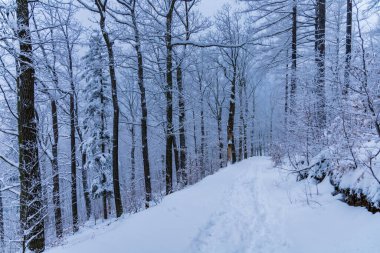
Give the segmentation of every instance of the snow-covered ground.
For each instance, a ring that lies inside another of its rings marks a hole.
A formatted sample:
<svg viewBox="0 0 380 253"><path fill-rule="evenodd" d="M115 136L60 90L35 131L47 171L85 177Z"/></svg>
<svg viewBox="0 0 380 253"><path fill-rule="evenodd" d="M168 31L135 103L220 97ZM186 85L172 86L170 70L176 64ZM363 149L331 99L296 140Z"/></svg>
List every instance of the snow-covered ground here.
<svg viewBox="0 0 380 253"><path fill-rule="evenodd" d="M380 214L373 215L362 208L350 207L330 195L332 188L327 181L317 186L305 182L295 182L295 178L273 168L270 158L252 158L222 170L214 175L206 178L198 184L166 197L158 206L107 225L84 229L78 234L67 239L65 245L49 250L48 253L119 253L162 253L271 253L344 253L361 252L365 253L380 252Z"/></svg>

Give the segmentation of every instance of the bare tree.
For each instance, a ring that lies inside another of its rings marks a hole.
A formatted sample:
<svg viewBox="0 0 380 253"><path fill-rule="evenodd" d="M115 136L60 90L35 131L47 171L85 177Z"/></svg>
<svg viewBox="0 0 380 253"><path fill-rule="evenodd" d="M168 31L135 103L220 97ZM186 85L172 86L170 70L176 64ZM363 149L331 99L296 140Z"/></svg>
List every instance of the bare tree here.
<svg viewBox="0 0 380 253"><path fill-rule="evenodd" d="M23 236L23 249L28 248L33 251L42 252L45 247L44 218L44 214L42 196L41 178L39 164L38 149L37 128L36 124L37 120L35 112L35 87L35 70L33 65L32 56L33 52L29 21L30 16L28 2L27 0L18 0L16 12L17 16L18 34L20 53L18 60L20 65L18 94L19 142L19 150L20 160L19 165L21 189L20 196L20 219Z"/></svg>
<svg viewBox="0 0 380 253"><path fill-rule="evenodd" d="M325 83L325 36L326 14L326 4L325 0L317 0L315 7L315 61L317 68L317 72L315 81L316 89L316 101L317 99L316 108L316 118L317 124L319 131L320 131L326 127L326 106ZM316 135L320 135L320 133Z"/></svg>
<svg viewBox="0 0 380 253"><path fill-rule="evenodd" d="M350 84L350 79L351 63L352 43L352 0L347 0L347 4L346 23L346 41L345 62L344 82L343 93L343 94L347 96L348 92Z"/></svg>
<svg viewBox="0 0 380 253"><path fill-rule="evenodd" d="M138 84L140 91L140 103L142 116L141 117L141 136L142 150L144 170L145 194L145 207L149 209L149 203L152 198L151 193L152 195L151 177L149 157L148 134L148 127L147 123L148 117L148 111L146 97L146 93L144 73L144 61L143 57L140 30L138 25L137 14L137 0L117 0L121 5L127 9L127 13L130 17L131 21L130 23L133 29L134 35L134 40L133 38L135 52L137 57L137 64Z"/></svg>

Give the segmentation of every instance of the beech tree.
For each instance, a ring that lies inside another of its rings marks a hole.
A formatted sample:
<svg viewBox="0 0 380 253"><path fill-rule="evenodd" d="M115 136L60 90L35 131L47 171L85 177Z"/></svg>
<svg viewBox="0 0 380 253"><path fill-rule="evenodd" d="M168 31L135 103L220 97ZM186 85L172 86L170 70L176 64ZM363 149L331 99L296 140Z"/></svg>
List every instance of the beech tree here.
<svg viewBox="0 0 380 253"><path fill-rule="evenodd" d="M227 131L227 157L229 163L236 163L235 135L234 130L235 121L236 99L236 90L238 79L238 67L241 48L231 48L220 48L220 52L223 62L219 62L223 69L225 78L229 80L230 84L229 113ZM242 42L242 34L243 32L238 14L233 13L229 6L225 6L221 12L219 12L216 18L216 25L219 31L222 31L217 35L220 36L219 40L231 45L236 45Z"/></svg>
<svg viewBox="0 0 380 253"><path fill-rule="evenodd" d="M30 21L28 1L24 0L17 0L17 15L18 35L20 54L18 58L19 66L18 100L19 138L19 150L20 160L19 165L21 190L20 195L20 218L23 237L23 249L28 248L33 251L41 252L45 249L44 216L42 197L41 177L40 173L38 152L37 129L36 124L37 120L35 112L35 73L32 55L33 49L30 31Z"/></svg>
<svg viewBox="0 0 380 253"><path fill-rule="evenodd" d="M149 204L152 199L152 194L151 177L149 157L148 132L148 111L146 97L145 79L144 70L144 60L142 52L142 45L139 25L137 15L137 0L118 0L118 3L123 6L127 10L125 14L130 17L130 21L122 21L118 18L115 20L123 24L127 24L132 27L134 35L133 42L137 60L136 59L137 66L138 84L140 91L141 120L141 139L143 160L144 168L145 196L145 207L149 209Z"/></svg>
<svg viewBox="0 0 380 253"><path fill-rule="evenodd" d="M326 14L326 2L323 0L317 0L315 8L316 15L315 22L315 62L317 66L317 70L315 82L316 84L316 94L317 98L316 107L317 112L316 113L317 126L319 130L323 130L326 126L326 107L325 84L325 36Z"/></svg>

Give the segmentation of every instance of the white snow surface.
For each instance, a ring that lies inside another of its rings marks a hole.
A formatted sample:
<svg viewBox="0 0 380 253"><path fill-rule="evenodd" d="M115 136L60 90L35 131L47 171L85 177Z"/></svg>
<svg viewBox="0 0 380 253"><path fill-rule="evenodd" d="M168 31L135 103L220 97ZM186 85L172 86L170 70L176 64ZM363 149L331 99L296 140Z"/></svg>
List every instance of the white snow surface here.
<svg viewBox="0 0 380 253"><path fill-rule="evenodd" d="M331 197L332 187L327 180L317 186L307 182L295 182L295 177L273 167L270 158L252 158L228 167L192 186L166 197L160 204L145 211L126 217L114 222L82 229L79 233L67 239L63 245L50 249L48 253L154 253L307 253L347 253L358 252L369 253L380 252L380 214L374 215L359 207L351 207L338 200L339 196Z"/></svg>

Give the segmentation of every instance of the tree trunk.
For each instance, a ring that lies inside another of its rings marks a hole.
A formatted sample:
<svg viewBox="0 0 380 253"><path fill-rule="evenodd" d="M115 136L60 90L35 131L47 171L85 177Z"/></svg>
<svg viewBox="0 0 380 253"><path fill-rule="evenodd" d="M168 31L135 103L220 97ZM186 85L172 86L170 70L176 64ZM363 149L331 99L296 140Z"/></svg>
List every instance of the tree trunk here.
<svg viewBox="0 0 380 253"><path fill-rule="evenodd" d="M199 82L200 96L200 102L201 108L200 112L201 122L201 142L200 151L201 153L200 162L201 178L204 178L206 176L206 172L205 159L206 159L205 154L206 145L205 130L205 122L204 115L203 100L204 102L202 87L202 81Z"/></svg>
<svg viewBox="0 0 380 253"><path fill-rule="evenodd" d="M62 217L62 213L60 201L60 190L58 159L58 149L59 135L57 107L56 100L52 99L51 102L52 121L53 133L52 153L53 157L52 163L53 181L53 198L54 208L55 220L56 234L57 238L61 238L63 234Z"/></svg>
<svg viewBox="0 0 380 253"><path fill-rule="evenodd" d="M296 122L296 99L297 77L297 31L298 27L297 20L297 1L293 0L292 19L292 33L291 56L291 62L290 85L290 92L289 92L288 81L288 72L286 75L286 96L288 96L288 91L289 93L289 102L287 97L286 98L286 122L285 126L287 131L291 131L289 132L294 133ZM288 68L288 62L287 64L287 70Z"/></svg>
<svg viewBox="0 0 380 253"><path fill-rule="evenodd" d="M16 8L20 54L18 58L20 68L18 93L19 123L19 153L20 159L19 163L20 181L20 221L23 234L23 248L28 247L31 251L42 252L45 247L44 214L42 199L42 190L40 170L39 165L37 133L37 119L35 113L34 86L35 78L35 72L32 60L32 45L29 22L28 0L16 0L17 6Z"/></svg>
<svg viewBox="0 0 380 253"><path fill-rule="evenodd" d="M111 87L113 107L113 125L112 148L112 154L113 180L113 184L115 203L116 213L116 217L120 217L123 212L123 208L121 198L120 186L119 173L118 155L119 141L119 108L117 90L117 83L115 67L115 63L113 47L113 42L111 42L110 38L105 26L105 18L106 6L101 4L97 2L98 9L100 14L100 26L103 37L107 48L109 64L109 68L111 83Z"/></svg>
<svg viewBox="0 0 380 253"><path fill-rule="evenodd" d="M76 120L75 97L75 89L73 68L72 49L70 46L68 37L66 37L66 44L68 55L68 68L70 79L70 88L71 90L69 99L70 109L69 113L70 115L70 140L71 144L70 146L71 154L70 152L71 164L71 205L72 211L73 233L77 232L79 229L78 207L77 192L77 172L76 149Z"/></svg>
<svg viewBox="0 0 380 253"><path fill-rule="evenodd" d="M325 34L326 12L326 4L325 0L317 0L316 7L316 12L315 35L315 60L317 68L316 85L316 94L317 98L316 111L317 109L316 115L318 131L318 136L321 136L323 130L326 126L326 110L325 81Z"/></svg>
<svg viewBox="0 0 380 253"><path fill-rule="evenodd" d="M138 83L140 91L142 117L141 118L141 129L142 147L142 151L144 171L145 193L145 207L149 209L149 204L151 200L152 189L151 184L151 177L149 157L148 138L148 131L147 122L148 114L146 98L146 94L144 82L144 73L143 56L141 50L141 44L139 32L136 19L135 8L135 4L131 11L131 15L134 29L135 37L135 50L137 55L138 71Z"/></svg>
<svg viewBox="0 0 380 253"><path fill-rule="evenodd" d="M219 166L221 169L224 165L223 160L223 149L224 147L222 137L222 110L223 110L222 106L219 106L218 110L217 119L218 136L219 150Z"/></svg>
<svg viewBox="0 0 380 253"><path fill-rule="evenodd" d="M186 135L185 126L186 120L185 99L184 95L183 80L182 67L179 61L177 68L176 75L177 73L178 98L179 116L179 124L180 158L180 178L181 184L186 185L188 184L187 173L187 158ZM190 32L189 11L188 4L185 0L185 20L186 42L190 39L191 34ZM186 49L186 45L184 48Z"/></svg>
<svg viewBox="0 0 380 253"><path fill-rule="evenodd" d="M106 152L105 133L106 123L105 114L104 103L105 99L103 87L103 80L102 73L100 73L100 105L101 109L100 114L101 121L100 130L101 152L104 156ZM103 189L102 199L103 203L103 216L104 220L108 220L107 196L107 187L106 189L107 183L107 178L105 173L102 173L102 177L101 182Z"/></svg>
<svg viewBox="0 0 380 253"><path fill-rule="evenodd" d="M297 81L297 28L297 4L296 0L293 0L292 22L292 39L291 68L290 89L290 105L291 125L295 124L296 95Z"/></svg>
<svg viewBox="0 0 380 253"><path fill-rule="evenodd" d="M229 111L228 123L227 130L228 151L227 153L228 161L228 162L234 164L236 161L236 155L234 137L234 127L235 107L235 102L236 82L236 74L237 76L236 70L236 66L234 66L233 73L233 78L231 82L230 100Z"/></svg>
<svg viewBox="0 0 380 253"><path fill-rule="evenodd" d="M179 152L177 144L176 137L177 136L173 135L173 147L175 163L175 167L177 182L179 185L180 181L179 182L180 175L179 177L180 173L180 165L179 156Z"/></svg>
<svg viewBox="0 0 380 253"><path fill-rule="evenodd" d="M347 95L350 84L350 74L351 62L352 42L352 0L347 0L347 7L346 28L346 46L345 59L345 63L344 80L343 95Z"/></svg>
<svg viewBox="0 0 380 253"><path fill-rule="evenodd" d="M243 127L244 123L243 106L243 82L242 78L238 78L240 79L239 82L239 146L238 151L239 157L239 161L243 160L243 138L244 140L243 134L244 136Z"/></svg>
<svg viewBox="0 0 380 253"><path fill-rule="evenodd" d="M286 64L285 85L285 92L284 99L285 97L284 108L284 126L286 131L288 130L288 126L289 110L289 77L288 68L289 70L288 61ZM287 51L287 55L288 57L288 53Z"/></svg>
<svg viewBox="0 0 380 253"><path fill-rule="evenodd" d="M76 154L76 138L75 129L76 131L75 124L75 108L74 95L75 89L73 81L71 81L70 107L70 133L71 147L70 145L71 153L71 191L72 209L72 213L73 231L76 232L79 230L78 210L77 191L77 177Z"/></svg>
<svg viewBox="0 0 380 253"><path fill-rule="evenodd" d="M244 159L247 159L248 157L248 135L247 131L248 125L247 121L248 121L249 110L248 103L247 83L245 79L243 85L244 85L245 103L245 114L243 126L244 140Z"/></svg>
<svg viewBox="0 0 380 253"><path fill-rule="evenodd" d="M103 215L104 220L106 220L108 219L108 215L107 200L107 190L105 189L103 189L102 196L103 213ZM106 185L107 181L106 175L103 172L102 175L101 183L103 187Z"/></svg>
<svg viewBox="0 0 380 253"><path fill-rule="evenodd" d="M192 111L193 121L193 132L194 146L195 162L195 167L198 168L198 145L197 147L198 140L197 142L196 126L195 116L194 107Z"/></svg>
<svg viewBox="0 0 380 253"><path fill-rule="evenodd" d="M256 110L255 103L255 95L253 92L252 105L252 117L251 134L251 157L255 156L255 145L254 141L255 135L254 137L255 131L255 114Z"/></svg>
<svg viewBox="0 0 380 253"><path fill-rule="evenodd" d="M183 185L187 185L187 172L186 168L187 164L187 153L185 129L186 116L185 109L185 102L183 86L182 69L183 68L179 65L178 64L176 74L177 72L177 80L179 99L178 97L179 115L179 128L180 162L180 180Z"/></svg>
<svg viewBox="0 0 380 253"><path fill-rule="evenodd" d="M84 193L85 205L86 211L86 215L87 221L91 216L92 211L91 202L89 189L88 182L88 173L86 165L87 161L87 156L84 150L82 150L82 185Z"/></svg>
<svg viewBox="0 0 380 253"><path fill-rule="evenodd" d="M82 166L81 170L82 174L82 184L85 202L86 214L86 220L87 220L91 217L92 211L91 201L90 197L90 193L88 183L88 171L86 166L87 160L87 155L85 149L84 151L82 146L81 149L81 162ZM79 101L75 100L75 121L76 131L78 135L80 142L83 143L83 138L81 130L78 122L78 102Z"/></svg>
<svg viewBox="0 0 380 253"><path fill-rule="evenodd" d="M167 53L166 58L166 78L167 84L165 92L166 98L166 114L167 118L166 135L166 195L172 193L173 175L173 163L172 158L173 152L172 148L173 148L173 99L172 91L173 87L173 76L172 72L173 64L172 32L172 21L174 9L174 5L177 0L171 0L167 16L166 17L166 31L165 40Z"/></svg>
<svg viewBox="0 0 380 253"><path fill-rule="evenodd" d="M3 186L0 181L0 252L4 253L5 251L5 236L4 231L5 233L4 226L4 211L3 204L2 189L1 189Z"/></svg>
<svg viewBox="0 0 380 253"><path fill-rule="evenodd" d="M131 150L131 198L134 202L135 201L136 195L136 184L135 180L136 174L135 149L136 144L135 137L135 127L136 126L132 125L130 131L131 129L131 139L132 143Z"/></svg>

